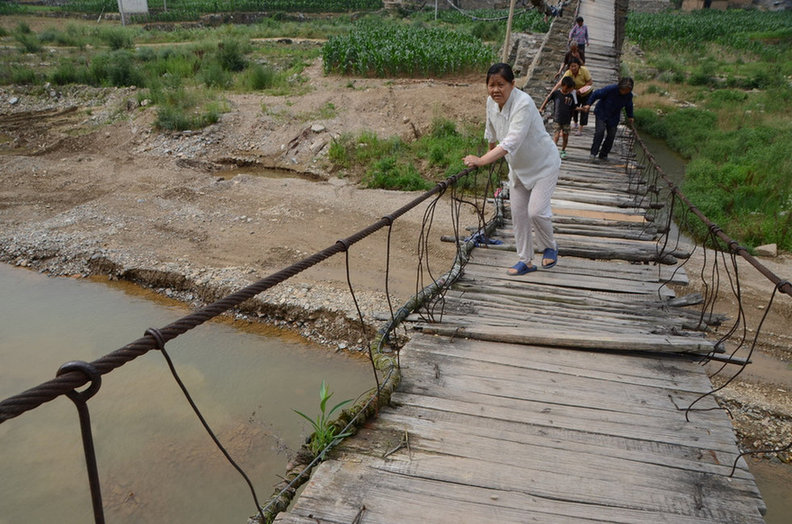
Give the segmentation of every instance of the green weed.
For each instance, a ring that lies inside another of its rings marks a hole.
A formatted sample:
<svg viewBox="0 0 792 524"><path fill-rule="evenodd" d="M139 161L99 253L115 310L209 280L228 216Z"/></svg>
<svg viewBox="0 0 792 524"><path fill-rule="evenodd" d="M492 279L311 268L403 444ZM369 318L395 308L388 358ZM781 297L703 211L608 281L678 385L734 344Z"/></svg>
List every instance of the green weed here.
<svg viewBox="0 0 792 524"><path fill-rule="evenodd" d="M309 446L312 453L317 457L326 448L330 445L352 434L350 433L337 433L338 430L332 419L333 414L346 404L352 402L351 398L340 402L328 410L327 403L333 395L328 389L323 379L319 392L320 404L320 412L314 420L302 412L297 410L293 410L310 423L313 430Z"/></svg>

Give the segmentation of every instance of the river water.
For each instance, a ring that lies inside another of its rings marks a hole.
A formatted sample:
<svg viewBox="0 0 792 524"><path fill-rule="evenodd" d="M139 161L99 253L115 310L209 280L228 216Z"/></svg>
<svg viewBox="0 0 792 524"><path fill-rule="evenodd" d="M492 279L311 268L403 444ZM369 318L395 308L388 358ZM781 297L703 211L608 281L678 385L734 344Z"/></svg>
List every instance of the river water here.
<svg viewBox="0 0 792 524"><path fill-rule="evenodd" d="M104 376L99 393L88 402L91 418L107 522L119 523L162 522L219 523L243 522L256 511L249 489L206 434L171 375L162 355L154 350ZM318 391L323 378L334 393L332 402L355 398L374 384L369 363L358 358L332 353L295 336L265 328L245 332L228 323L209 322L166 344L179 374L220 441L251 478L260 501L267 501L293 450L297 450L309 431L308 423L293 413L293 408L315 416L319 410ZM185 307L128 284L51 278L29 271L0 264L0 400L53 378L60 365L69 360L91 361L139 338L148 327L161 327L188 313ZM50 522L82 524L94 521L76 409L71 400L61 397L0 425L0 524Z"/></svg>

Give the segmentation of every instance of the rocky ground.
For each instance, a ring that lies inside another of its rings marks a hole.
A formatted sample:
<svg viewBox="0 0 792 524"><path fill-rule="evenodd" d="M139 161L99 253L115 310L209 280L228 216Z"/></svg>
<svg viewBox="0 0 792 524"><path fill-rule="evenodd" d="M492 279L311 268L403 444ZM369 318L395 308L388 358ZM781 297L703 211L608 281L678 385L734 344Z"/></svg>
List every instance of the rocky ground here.
<svg viewBox="0 0 792 524"><path fill-rule="evenodd" d="M231 110L215 125L196 132L162 133L152 129L154 110L138 105L135 89L51 88L2 88L0 96L0 261L61 276L104 274L112 278L132 280L198 306L273 273L360 230L415 198L415 193L360 189L345 173L329 173L326 159L329 142L341 134L371 130L382 136L399 135L408 140L427 131L435 115L461 122L481 119L485 90L480 77L428 80L349 79L322 75L318 61L307 72L313 88L305 95L282 97L242 94L228 95ZM792 352L788 327L792 311L789 296L776 296L754 358L763 357L717 394L735 417L734 422L745 448L776 448L792 442ZM344 255L338 255L251 300L238 314L286 326L333 347L354 349L363 345L354 304L349 294ZM355 294L371 330L379 324L373 319L385 309L386 232L381 231L350 249L350 274ZM418 242L424 223L423 206L396 221L391 238L388 284L396 308L415 292ZM755 331L773 287L753 268L740 268L748 327ZM454 246L431 240L429 254L434 274L450 269ZM438 205L430 234L433 240L454 232L447 196ZM792 275L792 259L787 255L764 261L781 277ZM719 306L734 319L739 312L726 292ZM717 386L738 370L732 364L712 379ZM697 253L686 270L693 276L704 263ZM461 216L461 226L476 224L475 215ZM693 277L690 292L704 289ZM767 454L788 461L792 453Z"/></svg>

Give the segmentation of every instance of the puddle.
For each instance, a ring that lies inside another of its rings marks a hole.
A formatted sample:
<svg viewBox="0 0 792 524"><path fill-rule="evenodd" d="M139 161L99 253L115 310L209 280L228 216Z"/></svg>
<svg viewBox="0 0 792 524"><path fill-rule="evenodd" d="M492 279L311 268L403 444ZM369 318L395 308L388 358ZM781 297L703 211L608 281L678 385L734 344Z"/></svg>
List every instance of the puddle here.
<svg viewBox="0 0 792 524"><path fill-rule="evenodd" d="M220 170L213 173L213 176L227 180L231 180L235 177L241 175L247 175L266 178L279 179L286 179L293 178L316 182L326 180L321 175L287 170L283 169L267 168L259 166L236 166L229 168Z"/></svg>

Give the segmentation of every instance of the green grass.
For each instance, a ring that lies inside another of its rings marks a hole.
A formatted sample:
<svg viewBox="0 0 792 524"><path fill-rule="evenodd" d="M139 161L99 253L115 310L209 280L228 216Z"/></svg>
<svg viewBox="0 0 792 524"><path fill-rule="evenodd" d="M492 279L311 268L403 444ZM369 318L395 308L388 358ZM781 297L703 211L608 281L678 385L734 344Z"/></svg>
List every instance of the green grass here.
<svg viewBox="0 0 792 524"><path fill-rule="evenodd" d="M627 28L627 38L640 44L645 59L628 64L637 79L636 120L641 131L663 139L689 161L682 189L691 201L728 234L750 248L767 243L776 243L781 250L792 251L792 126L788 117L792 108L792 12L769 13L731 10L726 12L667 13L654 15L631 13ZM707 233L701 226L690 224L694 233L702 237ZM683 107L672 99L688 101L692 107Z"/></svg>
<svg viewBox="0 0 792 524"><path fill-rule="evenodd" d="M382 139L372 132L364 132L356 136L346 134L331 142L328 155L333 168L345 174L360 178L364 187L409 190L429 189L437 182L463 170L462 158L468 153L483 153L485 146L479 126L468 126L459 131L455 122L439 117L433 120L431 131L413 142L406 142L397 137ZM474 189L487 182L467 177L463 189Z"/></svg>

